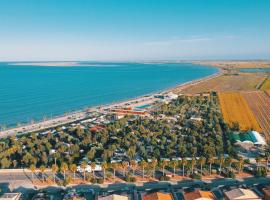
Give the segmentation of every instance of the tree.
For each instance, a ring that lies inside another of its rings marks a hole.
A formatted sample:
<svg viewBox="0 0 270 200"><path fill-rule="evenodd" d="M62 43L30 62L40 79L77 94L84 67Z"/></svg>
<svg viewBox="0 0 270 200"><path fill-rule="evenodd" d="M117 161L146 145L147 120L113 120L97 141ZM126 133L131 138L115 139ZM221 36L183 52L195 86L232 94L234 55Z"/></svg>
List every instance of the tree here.
<svg viewBox="0 0 270 200"><path fill-rule="evenodd" d="M194 169L195 164L196 166L196 159L194 158L192 158L191 163L191 170L193 175Z"/></svg>
<svg viewBox="0 0 270 200"><path fill-rule="evenodd" d="M108 168L108 164L105 162L103 162L101 166L103 170L103 179L105 183L106 175L106 169Z"/></svg>
<svg viewBox="0 0 270 200"><path fill-rule="evenodd" d="M267 151L265 155L266 163L266 168L268 172L268 166L270 158L270 153L268 152Z"/></svg>
<svg viewBox="0 0 270 200"><path fill-rule="evenodd" d="M201 174L203 173L203 164L204 166L206 162L206 158L204 157L200 157L199 161Z"/></svg>
<svg viewBox="0 0 270 200"><path fill-rule="evenodd" d="M257 156L255 159L257 164L257 169L258 171L261 161L261 157Z"/></svg>
<svg viewBox="0 0 270 200"><path fill-rule="evenodd" d="M214 160L211 156L208 160L209 166L209 170L210 176L212 173L212 165L214 162Z"/></svg>
<svg viewBox="0 0 270 200"><path fill-rule="evenodd" d="M185 166L187 165L187 161L184 157L182 160L182 168L183 178L185 175Z"/></svg>
<svg viewBox="0 0 270 200"><path fill-rule="evenodd" d="M157 163L158 165L157 159L153 159L151 163L150 162L152 169L153 167L153 178L155 178L155 174Z"/></svg>
<svg viewBox="0 0 270 200"><path fill-rule="evenodd" d="M73 173L73 181L75 181L75 179L77 168L76 164L72 164L70 167L70 171L74 172Z"/></svg>
<svg viewBox="0 0 270 200"><path fill-rule="evenodd" d="M122 167L124 171L123 175L126 176L126 171L128 166L128 162L124 161L121 163L121 167Z"/></svg>
<svg viewBox="0 0 270 200"><path fill-rule="evenodd" d="M86 178L85 174L87 166L86 160L85 162L84 160L81 164L81 166L80 166L83 171L83 179L85 183L85 176Z"/></svg>
<svg viewBox="0 0 270 200"><path fill-rule="evenodd" d="M144 170L147 165L146 161L144 160L143 159L140 163L140 165L142 169L143 178L144 180Z"/></svg>
<svg viewBox="0 0 270 200"><path fill-rule="evenodd" d="M176 169L177 165L178 167L178 162L175 160L174 159L171 163L172 168L173 167L174 176L176 175L176 171L175 173Z"/></svg>
<svg viewBox="0 0 270 200"><path fill-rule="evenodd" d="M118 163L112 163L111 168L112 166L114 177L114 181L115 183L116 171L118 167Z"/></svg>
<svg viewBox="0 0 270 200"><path fill-rule="evenodd" d="M229 169L231 172L232 167L231 166L233 162L233 159L230 157L229 156L226 160L229 165Z"/></svg>
<svg viewBox="0 0 270 200"><path fill-rule="evenodd" d="M58 166L55 164L53 164L52 167L53 176L54 180L54 184L56 182L55 179L56 174L58 170Z"/></svg>
<svg viewBox="0 0 270 200"><path fill-rule="evenodd" d="M168 161L164 160L162 160L160 164L162 168L163 173L163 177L165 174L165 168L168 164Z"/></svg>
<svg viewBox="0 0 270 200"><path fill-rule="evenodd" d="M66 178L66 171L68 170L68 166L67 163L66 164L65 162L61 164L61 172L62 172L64 176L64 181Z"/></svg>
<svg viewBox="0 0 270 200"><path fill-rule="evenodd" d="M32 183L34 179L34 177L33 177L36 170L36 166L33 164L31 164L30 167L32 179Z"/></svg>
<svg viewBox="0 0 270 200"><path fill-rule="evenodd" d="M133 172L133 177L135 175L135 171L137 166L137 164L135 160L131 160L130 164Z"/></svg>
<svg viewBox="0 0 270 200"><path fill-rule="evenodd" d="M94 179L95 177L95 173L96 163L95 162L91 162L91 168L93 175Z"/></svg>
<svg viewBox="0 0 270 200"><path fill-rule="evenodd" d="M239 160L239 174L242 170L244 162L244 158L242 157L240 157Z"/></svg>
<svg viewBox="0 0 270 200"><path fill-rule="evenodd" d="M221 155L219 159L219 166L220 164L219 169L220 172L219 173L221 174L223 163L224 165L225 159L223 155Z"/></svg>
<svg viewBox="0 0 270 200"><path fill-rule="evenodd" d="M46 168L43 164L42 166L41 164L40 169L42 176L42 182L44 182L44 173Z"/></svg>

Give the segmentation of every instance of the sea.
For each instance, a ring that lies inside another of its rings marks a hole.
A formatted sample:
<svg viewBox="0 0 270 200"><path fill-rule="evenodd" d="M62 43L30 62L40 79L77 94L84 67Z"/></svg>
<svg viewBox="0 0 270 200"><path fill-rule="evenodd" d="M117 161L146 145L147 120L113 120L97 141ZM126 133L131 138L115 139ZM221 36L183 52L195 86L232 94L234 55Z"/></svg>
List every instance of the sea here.
<svg viewBox="0 0 270 200"><path fill-rule="evenodd" d="M188 63L142 63L92 62L83 62L83 65L79 65L63 67L55 66L35 66L25 63L23 65L3 62L0 65L0 126L11 127L33 121L38 121L89 107L112 103L129 99L148 94L157 92L194 80L215 74L219 70L210 66L204 66Z"/></svg>

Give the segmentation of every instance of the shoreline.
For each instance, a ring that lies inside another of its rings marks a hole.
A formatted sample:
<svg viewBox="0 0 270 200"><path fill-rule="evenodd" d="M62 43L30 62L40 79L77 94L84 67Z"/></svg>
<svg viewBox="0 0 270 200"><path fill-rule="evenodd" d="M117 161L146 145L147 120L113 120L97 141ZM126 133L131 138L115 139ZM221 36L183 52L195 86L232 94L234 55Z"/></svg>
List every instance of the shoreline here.
<svg viewBox="0 0 270 200"><path fill-rule="evenodd" d="M38 121L32 124L28 123L29 124L24 124L18 127L11 127L4 130L0 132L0 138L8 137L14 135L19 135L47 129L52 128L79 121L83 120L87 118L91 112L99 112L106 109L109 109L120 106L124 106L127 104L138 101L144 102L153 99L155 95L166 94L171 92L179 94L184 89L190 86L198 84L212 79L220 76L225 72L218 67L210 66L219 70L215 73L205 77L190 81L171 87L150 93L140 96L132 98L117 101L99 105L95 106L90 106L80 110L79 109L73 112L68 113L56 116L54 116L50 119L43 121Z"/></svg>

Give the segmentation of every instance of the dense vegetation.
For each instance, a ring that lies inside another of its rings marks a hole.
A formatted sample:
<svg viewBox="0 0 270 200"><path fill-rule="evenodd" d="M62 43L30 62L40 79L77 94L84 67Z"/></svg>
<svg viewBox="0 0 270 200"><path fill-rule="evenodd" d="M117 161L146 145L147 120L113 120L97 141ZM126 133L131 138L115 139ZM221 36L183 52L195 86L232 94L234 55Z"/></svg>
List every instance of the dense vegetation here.
<svg viewBox="0 0 270 200"><path fill-rule="evenodd" d="M28 167L33 164L38 167L42 165L47 166L52 166L55 162L60 166L63 162L69 165L73 163L78 164L84 157L93 162L97 157L104 161L109 162L111 157L118 151L122 151L126 156L127 161L135 159L143 160L156 158L158 160L163 158L184 157L192 157L201 156L207 159L227 153L232 154L232 147L225 133L230 131L228 127L223 121L216 94L212 94L209 96L200 96L192 97L182 96L168 104L163 104L155 109L150 117L145 117L127 116L119 120L114 121L101 130L97 131L90 130L90 124L76 127L68 126L67 130L59 127L54 131L45 134L39 133L34 133L17 137L12 137L0 140L0 164L2 168L19 167Z"/></svg>

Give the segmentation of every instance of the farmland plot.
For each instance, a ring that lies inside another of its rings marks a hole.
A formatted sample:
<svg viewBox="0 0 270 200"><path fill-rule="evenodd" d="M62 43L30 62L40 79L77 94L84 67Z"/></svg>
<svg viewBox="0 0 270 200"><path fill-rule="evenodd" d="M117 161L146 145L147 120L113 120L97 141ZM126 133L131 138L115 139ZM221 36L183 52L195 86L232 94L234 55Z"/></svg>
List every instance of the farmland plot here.
<svg viewBox="0 0 270 200"><path fill-rule="evenodd" d="M261 127L264 134L267 140L270 140L270 96L268 96L265 92L261 91L255 91L253 92L244 92L242 93L247 102L249 106L252 110L258 122Z"/></svg>
<svg viewBox="0 0 270 200"><path fill-rule="evenodd" d="M250 129L258 131L262 131L254 115L243 96L240 93L236 92L220 92L222 93L218 93L222 112L225 122L229 124L231 126L236 122L239 124L240 130L245 131Z"/></svg>

